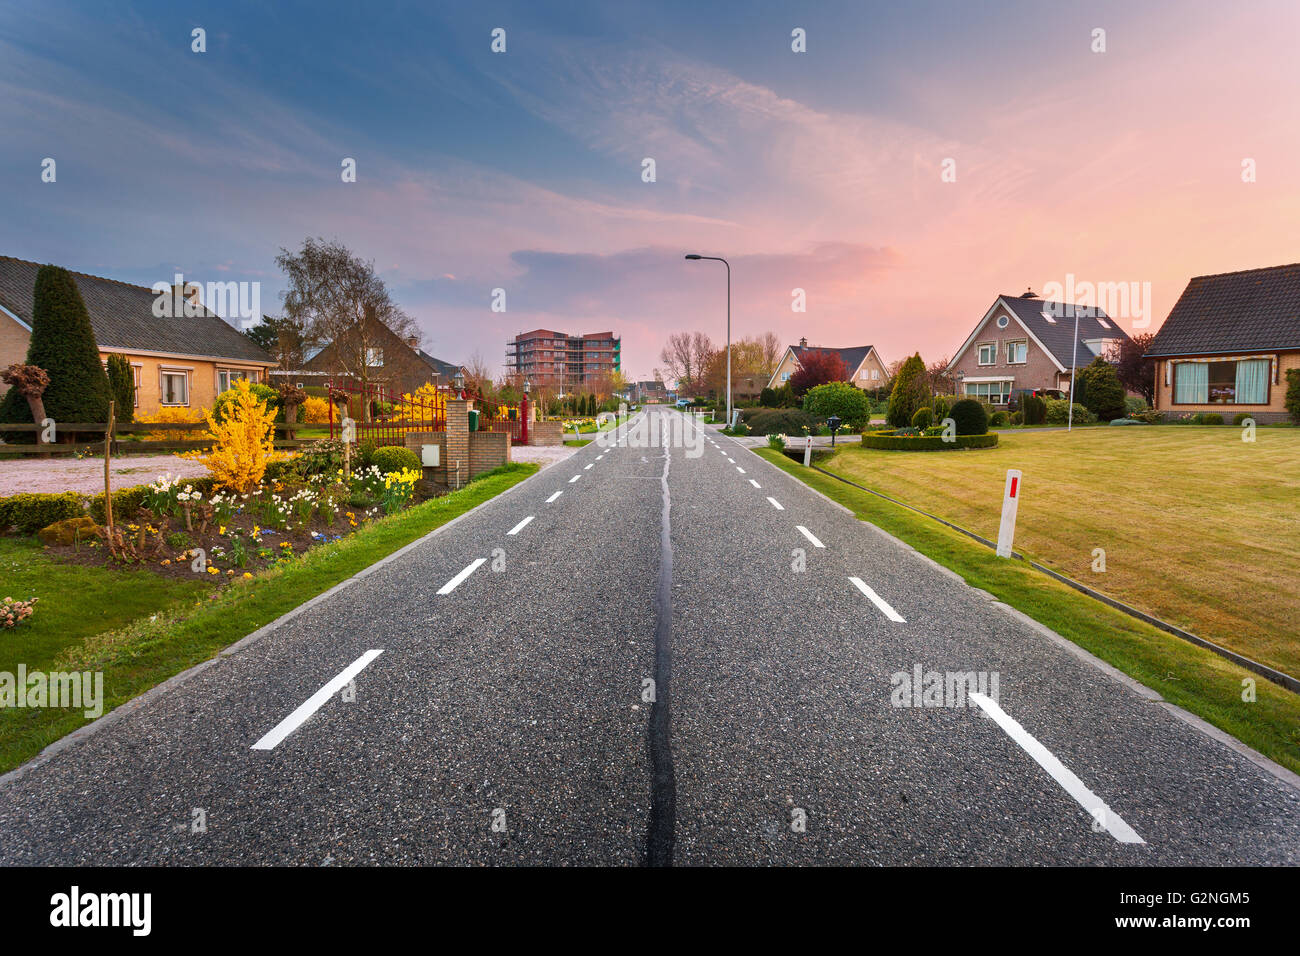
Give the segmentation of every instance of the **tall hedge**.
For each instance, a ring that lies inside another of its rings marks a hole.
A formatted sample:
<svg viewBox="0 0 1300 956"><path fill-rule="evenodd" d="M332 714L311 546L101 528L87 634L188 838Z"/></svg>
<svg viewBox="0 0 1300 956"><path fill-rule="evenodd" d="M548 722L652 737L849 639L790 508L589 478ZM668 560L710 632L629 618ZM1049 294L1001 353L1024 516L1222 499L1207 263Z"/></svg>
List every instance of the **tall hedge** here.
<svg viewBox="0 0 1300 956"><path fill-rule="evenodd" d="M813 387L804 395L803 410L816 419L825 419L833 415L838 416L845 427L851 430L859 430L867 424L870 416L870 403L862 390L847 382L832 382Z"/></svg>
<svg viewBox="0 0 1300 956"><path fill-rule="evenodd" d="M129 423L133 420L134 408L134 376L128 360L125 356L113 354L109 356L107 368L111 396L115 404L115 418L118 423Z"/></svg>
<svg viewBox="0 0 1300 956"><path fill-rule="evenodd" d="M1100 420L1108 421L1125 416L1125 392L1114 366L1099 355L1087 366L1076 373L1076 401L1082 404ZM1083 396L1078 396L1079 384L1083 385Z"/></svg>
<svg viewBox="0 0 1300 956"><path fill-rule="evenodd" d="M32 330L25 364L38 365L49 374L50 384L42 397L46 414L57 422L80 423L102 423L107 419L110 396L109 379L102 365L87 309L71 274L63 268L45 264L38 271L34 288ZM0 403L0 422L24 423L33 421L27 400L12 387Z"/></svg>
<svg viewBox="0 0 1300 956"><path fill-rule="evenodd" d="M889 424L897 428L908 427L917 409L928 406L931 398L929 379L925 365L918 352L907 359L898 371L890 398L886 417Z"/></svg>
<svg viewBox="0 0 1300 956"><path fill-rule="evenodd" d="M1287 387L1284 400L1284 405L1291 419L1295 424L1300 425L1300 369L1290 369L1286 371L1287 381Z"/></svg>

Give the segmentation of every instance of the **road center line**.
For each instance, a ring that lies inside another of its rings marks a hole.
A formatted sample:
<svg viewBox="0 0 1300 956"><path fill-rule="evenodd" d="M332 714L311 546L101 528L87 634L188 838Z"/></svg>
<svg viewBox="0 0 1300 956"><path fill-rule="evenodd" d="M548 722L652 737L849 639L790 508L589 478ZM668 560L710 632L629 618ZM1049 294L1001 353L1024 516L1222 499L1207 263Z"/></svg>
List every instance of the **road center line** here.
<svg viewBox="0 0 1300 956"><path fill-rule="evenodd" d="M581 474L572 477L569 481L569 483L574 483L582 477Z"/></svg>
<svg viewBox="0 0 1300 956"><path fill-rule="evenodd" d="M594 463L595 462L591 463L588 463L588 464L584 466L584 470L587 470L593 467Z"/></svg>
<svg viewBox="0 0 1300 956"><path fill-rule="evenodd" d="M817 548L825 548L824 544L804 526L796 526L798 531L799 531Z"/></svg>
<svg viewBox="0 0 1300 956"><path fill-rule="evenodd" d="M761 485L755 480L751 478L749 480L751 484L757 489L761 489Z"/></svg>
<svg viewBox="0 0 1300 956"><path fill-rule="evenodd" d="M384 651L373 649L366 651L363 655L332 679L253 745L251 749L262 750L271 750L288 736L308 719L335 694L350 683L355 676Z"/></svg>
<svg viewBox="0 0 1300 956"><path fill-rule="evenodd" d="M1018 722L1003 711L997 703L985 695L974 692L968 695L969 699L977 704L990 717L1027 753L1061 785L1063 789L1091 815L1096 822L1122 843L1141 844L1146 843L1122 818L1109 807Z"/></svg>
<svg viewBox="0 0 1300 956"><path fill-rule="evenodd" d="M558 491L545 500L548 504L553 502L564 493L562 491Z"/></svg>
<svg viewBox="0 0 1300 956"><path fill-rule="evenodd" d="M741 474L746 474L745 470L741 467L739 466L735 466L737 467L737 471Z"/></svg>
<svg viewBox="0 0 1300 956"><path fill-rule="evenodd" d="M445 584L437 592L438 595L444 595L448 594L452 591L471 575L474 571L487 560L484 558L478 558Z"/></svg>
<svg viewBox="0 0 1300 956"><path fill-rule="evenodd" d="M900 615L872 589L858 577L850 576L849 580L888 618L894 622L905 623L905 619Z"/></svg>
<svg viewBox="0 0 1300 956"><path fill-rule="evenodd" d="M784 510L783 506L773 497L769 496L768 495L767 500L778 510Z"/></svg>
<svg viewBox="0 0 1300 956"><path fill-rule="evenodd" d="M513 536L517 534L535 518L530 515L521 521L508 532L507 533L508 536Z"/></svg>

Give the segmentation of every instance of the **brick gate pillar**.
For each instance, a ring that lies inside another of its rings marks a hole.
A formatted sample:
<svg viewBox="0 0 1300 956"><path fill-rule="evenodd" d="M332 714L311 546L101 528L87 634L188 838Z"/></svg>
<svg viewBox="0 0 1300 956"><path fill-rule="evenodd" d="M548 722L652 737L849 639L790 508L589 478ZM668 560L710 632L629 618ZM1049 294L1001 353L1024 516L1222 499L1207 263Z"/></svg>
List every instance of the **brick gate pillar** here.
<svg viewBox="0 0 1300 956"><path fill-rule="evenodd" d="M453 488L458 488L469 479L469 442L468 401L461 399L448 399L446 403L446 462L448 482Z"/></svg>

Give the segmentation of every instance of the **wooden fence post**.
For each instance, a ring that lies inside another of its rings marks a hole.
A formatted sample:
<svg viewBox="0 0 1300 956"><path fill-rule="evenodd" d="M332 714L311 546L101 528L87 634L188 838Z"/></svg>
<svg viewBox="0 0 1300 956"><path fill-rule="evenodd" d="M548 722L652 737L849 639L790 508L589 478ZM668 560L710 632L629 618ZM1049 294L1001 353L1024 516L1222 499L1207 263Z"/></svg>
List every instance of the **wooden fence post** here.
<svg viewBox="0 0 1300 956"><path fill-rule="evenodd" d="M110 400L108 420L106 427L104 442L104 453L105 465L104 469L105 491L105 525L111 540L114 522L112 508L111 472L110 468L111 458L111 449L115 420L115 402Z"/></svg>

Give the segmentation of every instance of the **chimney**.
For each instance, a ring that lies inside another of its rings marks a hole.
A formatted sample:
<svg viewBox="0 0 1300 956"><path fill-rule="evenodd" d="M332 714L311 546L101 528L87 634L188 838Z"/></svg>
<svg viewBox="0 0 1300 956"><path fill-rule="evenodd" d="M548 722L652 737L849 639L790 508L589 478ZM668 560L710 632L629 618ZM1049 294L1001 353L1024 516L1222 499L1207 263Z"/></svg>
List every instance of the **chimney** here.
<svg viewBox="0 0 1300 956"><path fill-rule="evenodd" d="M808 343L806 337L801 337L798 345L802 348L806 348Z"/></svg>
<svg viewBox="0 0 1300 956"><path fill-rule="evenodd" d="M419 341L417 336L412 335L406 338L406 344L413 350L418 349Z"/></svg>

